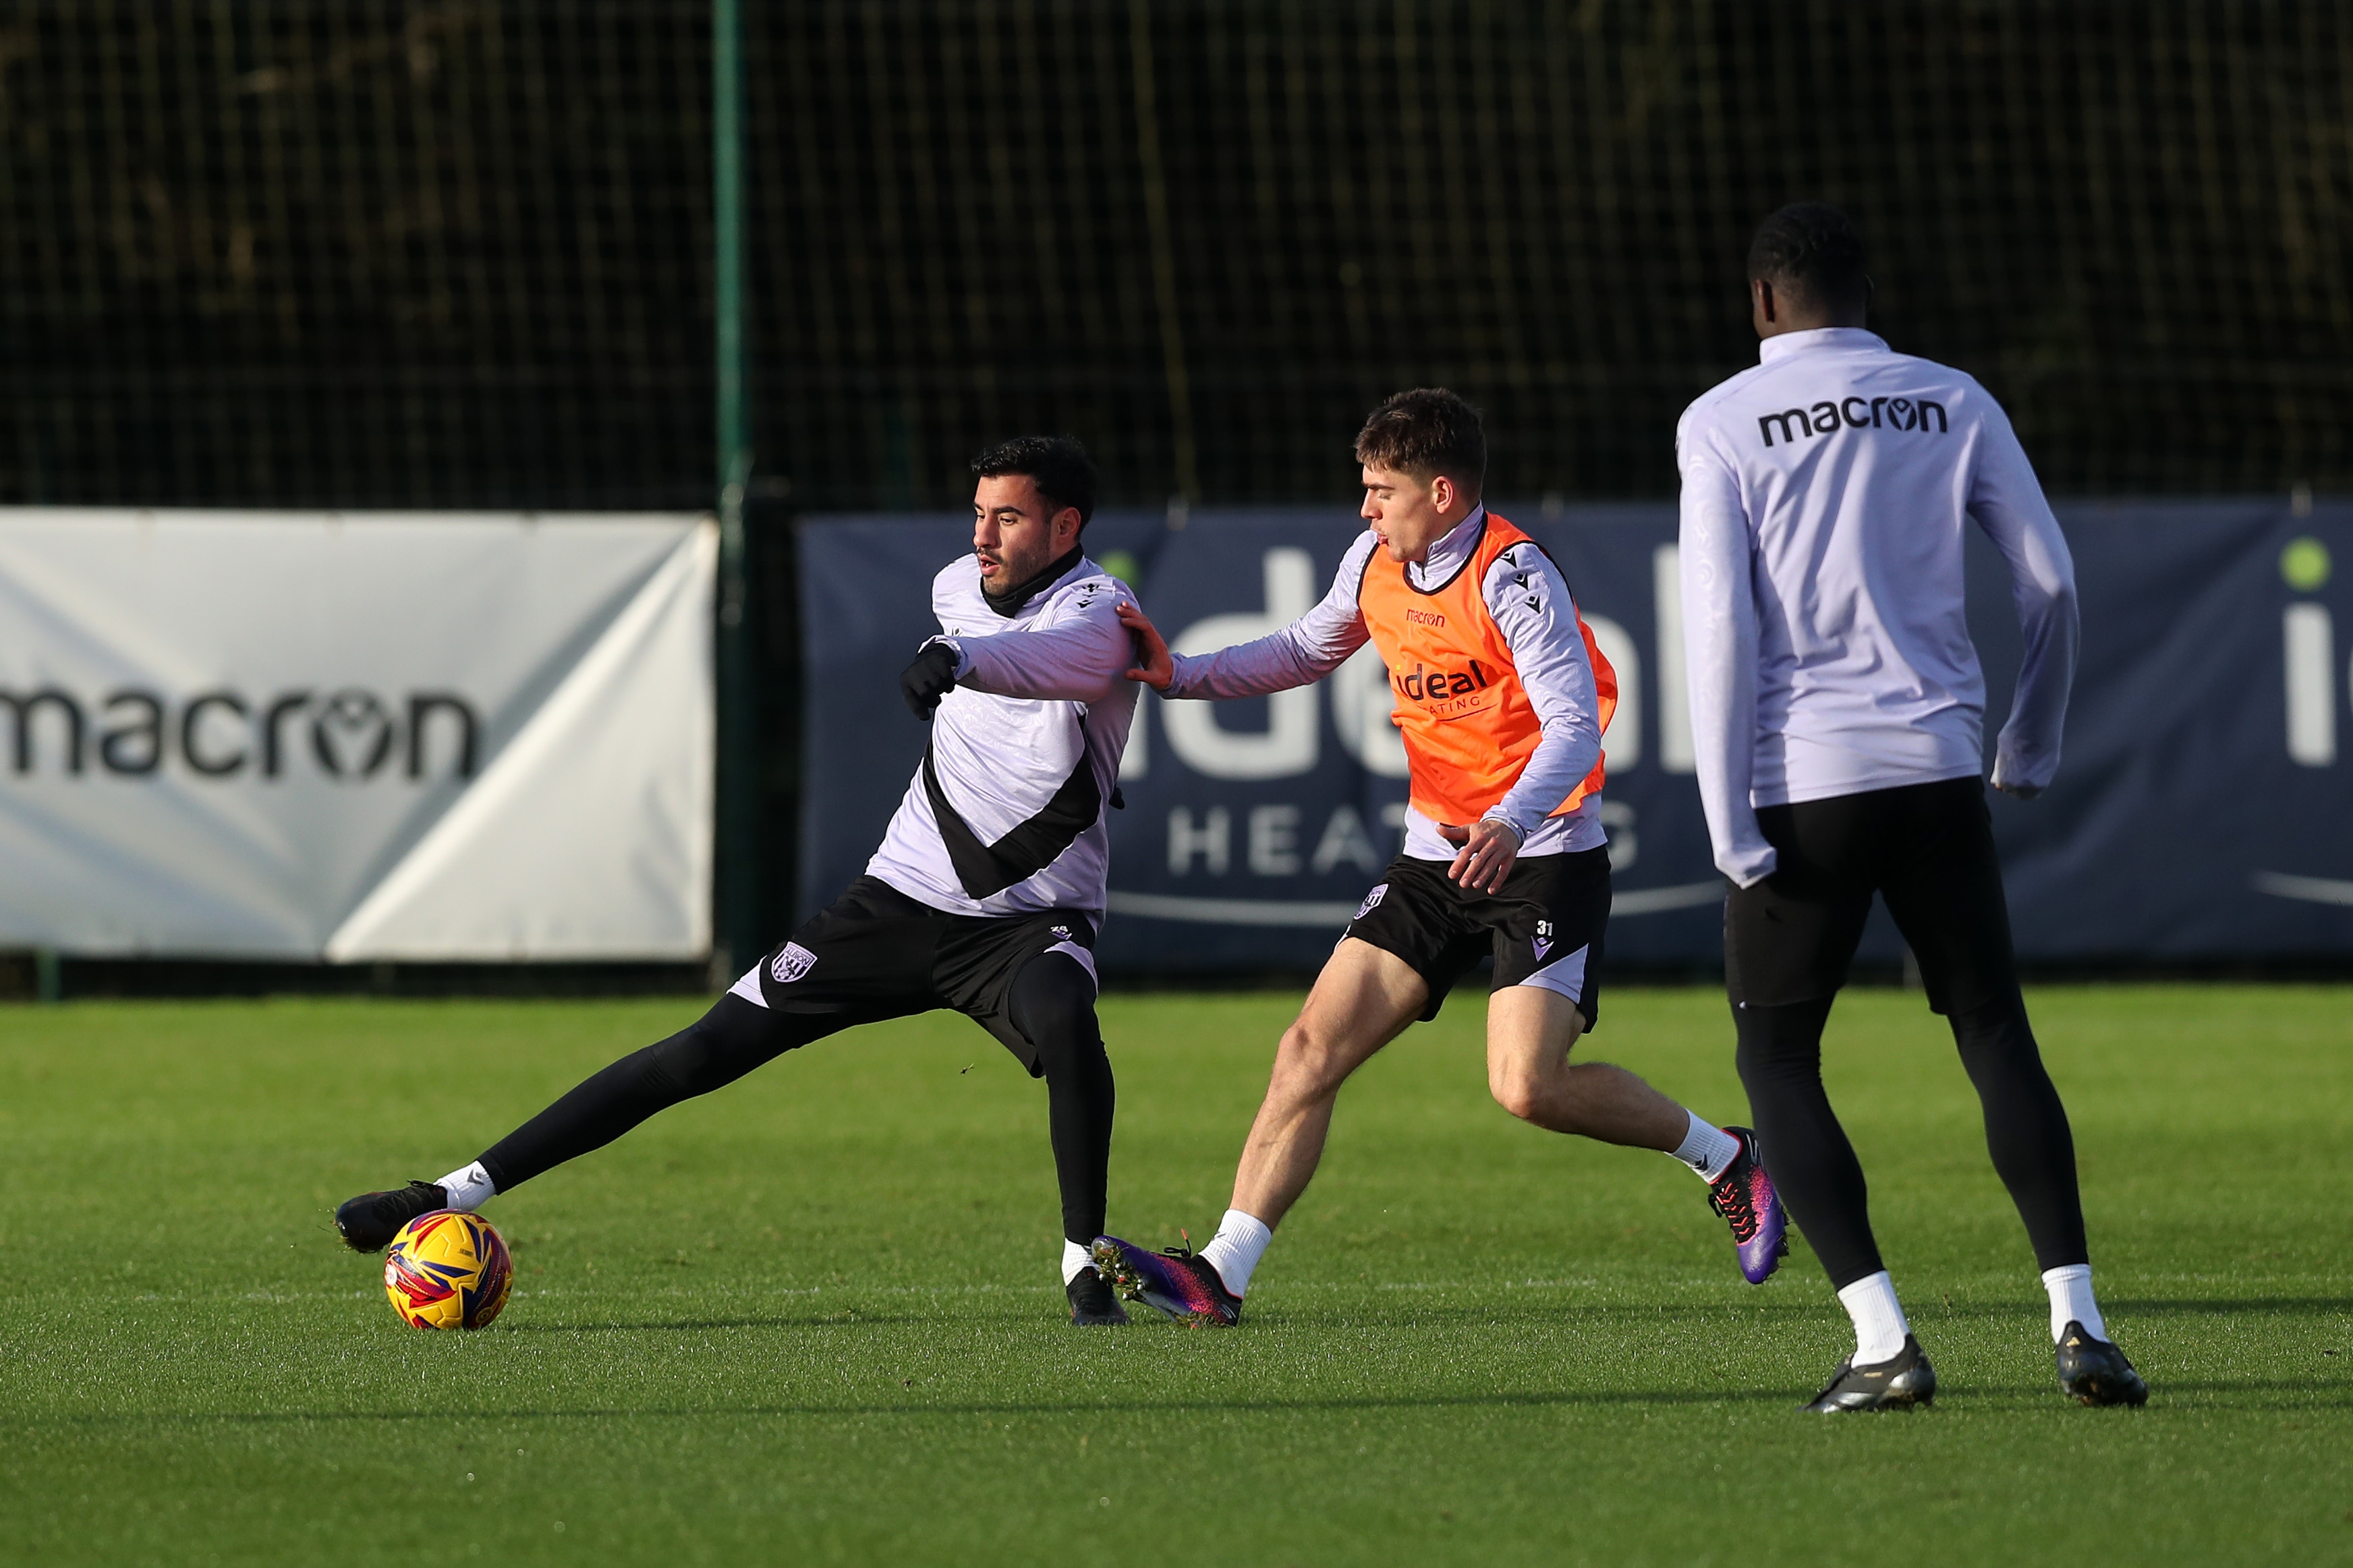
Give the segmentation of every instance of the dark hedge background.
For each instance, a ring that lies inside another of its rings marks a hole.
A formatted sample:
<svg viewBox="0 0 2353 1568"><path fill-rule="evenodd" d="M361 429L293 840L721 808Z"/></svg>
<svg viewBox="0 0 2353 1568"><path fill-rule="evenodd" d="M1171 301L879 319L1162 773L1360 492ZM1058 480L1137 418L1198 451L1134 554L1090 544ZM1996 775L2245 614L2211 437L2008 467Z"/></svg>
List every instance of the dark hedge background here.
<svg viewBox="0 0 2353 1568"><path fill-rule="evenodd" d="M749 40L760 493L800 510L960 505L969 450L1007 430L1065 426L1099 449L1117 501L1271 501L1347 494L1346 439L1368 403L1401 384L1443 380L1489 408L1501 490L1645 496L1671 491L1672 417L1692 395L1751 360L1738 262L1756 217L1801 194L1847 204L1876 241L1880 325L1899 345L1962 364L2005 397L2051 486L2061 492L2253 491L2353 481L2353 16L2344 6L2249 3L1655 4L1210 0L1128 5L1047 0L753 0ZM699 0L397 5L377 0L23 0L0 23L0 501L584 507L703 504L711 490L707 7Z"/></svg>

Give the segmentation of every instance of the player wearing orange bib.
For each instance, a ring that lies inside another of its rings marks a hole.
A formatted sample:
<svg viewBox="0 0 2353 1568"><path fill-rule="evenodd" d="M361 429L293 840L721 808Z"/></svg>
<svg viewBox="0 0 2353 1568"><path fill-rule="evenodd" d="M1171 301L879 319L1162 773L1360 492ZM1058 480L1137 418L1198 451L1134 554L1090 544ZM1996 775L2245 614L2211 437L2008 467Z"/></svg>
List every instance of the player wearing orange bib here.
<svg viewBox="0 0 2353 1568"><path fill-rule="evenodd" d="M1598 1021L1599 968L1609 904L1609 867L1598 805L1605 776L1600 741L1617 700L1616 683L1555 563L1523 532L1480 503L1486 453L1477 410L1451 392L1428 388L1392 396L1357 437L1368 529L1345 557L1330 595L1303 618L1266 638L1198 658L1176 658L1141 611L1121 607L1144 659L1129 675L1172 698L1229 699L1271 693L1322 679L1369 640L1387 666L1411 772L1404 851L1369 891L1279 1047L1269 1089L1246 1142L1228 1214L1202 1252L1155 1253L1107 1236L1095 1244L1097 1268L1130 1296L1172 1315L1230 1326L1273 1229L1308 1185L1321 1154L1341 1083L1414 1020L1434 1017L1450 988L1486 956L1495 963L1488 1018L1489 1087L1504 1109L1545 1129L1672 1153L1709 1181L1711 1203L1731 1224L1745 1275L1761 1284L1784 1251L1782 1213L1750 1133L1705 1122L1620 1067L1567 1060L1573 1045Z"/></svg>

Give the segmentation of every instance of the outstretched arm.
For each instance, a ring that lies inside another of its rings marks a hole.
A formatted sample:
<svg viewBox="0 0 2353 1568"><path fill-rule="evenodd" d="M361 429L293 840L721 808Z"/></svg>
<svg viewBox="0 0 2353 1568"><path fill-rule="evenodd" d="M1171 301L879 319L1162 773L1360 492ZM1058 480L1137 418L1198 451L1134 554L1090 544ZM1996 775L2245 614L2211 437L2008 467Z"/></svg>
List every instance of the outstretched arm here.
<svg viewBox="0 0 2353 1568"><path fill-rule="evenodd" d="M2008 419L1997 408L1988 416L1971 486L1968 512L2005 557L2011 575L2013 602L2023 633L2024 655L2010 716L1999 737L1992 781L1996 788L2027 799L2051 784L2059 766L2063 723L2078 651L2080 626L2071 552Z"/></svg>
<svg viewBox="0 0 2353 1568"><path fill-rule="evenodd" d="M1128 594L1114 583L1090 591L1083 587L1054 608L1050 623L983 637L938 637L925 646L949 648L956 653L955 683L979 691L1020 699L1096 703L1120 693L1134 651L1129 632L1121 623L1118 608Z"/></svg>
<svg viewBox="0 0 2353 1568"><path fill-rule="evenodd" d="M1164 638L1142 611L1130 605L1121 606L1120 618L1135 638L1138 660L1126 678L1150 685L1168 698L1228 699L1270 694L1314 683L1333 672L1369 637L1357 605L1356 593L1367 553L1377 542L1368 531L1345 555L1327 596L1298 620L1268 636L1202 655L1171 654Z"/></svg>
<svg viewBox="0 0 2353 1568"><path fill-rule="evenodd" d="M1704 430L1678 439L1682 474L1679 561L1691 716L1696 768L1715 865L1740 887L1751 886L1774 872L1778 856L1758 826L1751 797L1756 728L1759 637L1752 583L1751 538L1744 499L1735 474L1708 447Z"/></svg>

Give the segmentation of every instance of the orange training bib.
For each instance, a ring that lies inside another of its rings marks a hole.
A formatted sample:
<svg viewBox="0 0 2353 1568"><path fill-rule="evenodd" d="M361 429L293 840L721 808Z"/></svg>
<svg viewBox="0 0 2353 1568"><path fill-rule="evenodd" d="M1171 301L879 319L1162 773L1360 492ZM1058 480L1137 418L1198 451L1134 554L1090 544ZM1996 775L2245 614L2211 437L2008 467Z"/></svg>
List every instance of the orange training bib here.
<svg viewBox="0 0 2353 1568"><path fill-rule="evenodd" d="M1490 512L1470 561L1445 584L1427 593L1411 585L1405 566L1376 547L1358 586L1359 607L1388 670L1409 763L1411 804L1440 823L1468 826L1500 803L1519 778L1541 738L1541 726L1517 675L1509 646L1483 600L1482 587L1495 560L1514 546L1540 549L1508 521ZM1579 616L1578 625L1596 679L1599 723L1605 730L1617 706L1617 678ZM1604 767L1599 759L1591 772L1548 816L1562 816L1603 787Z"/></svg>

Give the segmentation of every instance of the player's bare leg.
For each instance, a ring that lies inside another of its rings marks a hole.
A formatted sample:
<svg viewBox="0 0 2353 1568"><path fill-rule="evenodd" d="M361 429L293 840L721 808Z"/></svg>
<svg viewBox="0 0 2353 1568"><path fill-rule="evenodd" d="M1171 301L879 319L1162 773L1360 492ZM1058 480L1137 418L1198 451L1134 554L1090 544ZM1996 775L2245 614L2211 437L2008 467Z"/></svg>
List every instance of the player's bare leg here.
<svg viewBox="0 0 2353 1568"><path fill-rule="evenodd" d="M1569 1062L1568 1055L1586 1026L1583 1016L1567 995L1534 985L1510 985L1493 994L1489 1004L1487 1059L1490 1089L1497 1102L1515 1116L1550 1131L1584 1136L1609 1143L1673 1152L1688 1137L1692 1114L1627 1069L1600 1062Z"/></svg>
<svg viewBox="0 0 2353 1568"><path fill-rule="evenodd" d="M1395 955L1356 938L1344 939L1323 969L1301 1014L1282 1037L1265 1099L1253 1122L1237 1173L1231 1205L1271 1228L1280 1222L1309 1184L1324 1149L1338 1090L1348 1076L1417 1018L1428 1002L1428 986L1418 973Z"/></svg>
<svg viewBox="0 0 2353 1568"><path fill-rule="evenodd" d="M1269 1089L1247 1140L1229 1209L1201 1253L1152 1254L1110 1237L1097 1242L1098 1265L1129 1294L1178 1318L1228 1325L1239 1321L1240 1300L1276 1226L1306 1189L1321 1159L1339 1088L1354 1071L1419 1016L1428 1000L1427 982L1403 960L1368 942L1347 937L1328 962L1298 1019L1281 1040ZM1545 986L1508 985L1490 997L1488 1060L1491 1092L1506 1110L1537 1126L1622 1146L1655 1149L1685 1163L1709 1183L1711 1205L1730 1223L1744 1275L1754 1284L1771 1277L1786 1249L1784 1219L1751 1132L1716 1128L1617 1065L1567 1060L1586 1025L1575 1001Z"/></svg>
<svg viewBox="0 0 2353 1568"><path fill-rule="evenodd" d="M1533 1125L1622 1146L1650 1148L1672 1154L1709 1183L1711 1205L1730 1225L1744 1275L1752 1283L1765 1282L1786 1252L1785 1220L1776 1194L1758 1157L1755 1135L1744 1129L1721 1129L1657 1091L1634 1073L1611 1064L1567 1060L1586 1021L1569 997L1539 985L1507 985L1491 996L1487 1030L1490 1091L1503 1107Z"/></svg>
<svg viewBox="0 0 2353 1568"><path fill-rule="evenodd" d="M1281 1038L1267 1094L1255 1119L1238 1169L1231 1206L1202 1253L1155 1254L1107 1236L1096 1244L1097 1267L1129 1295L1176 1318L1228 1327L1238 1321L1241 1297L1273 1230L1311 1182L1325 1142L1338 1090L1349 1075L1417 1018L1428 1001L1427 982L1400 958L1360 940L1345 937L1324 967L1301 1014Z"/></svg>

